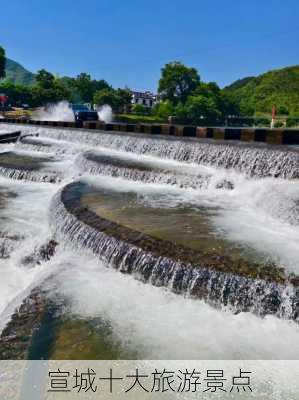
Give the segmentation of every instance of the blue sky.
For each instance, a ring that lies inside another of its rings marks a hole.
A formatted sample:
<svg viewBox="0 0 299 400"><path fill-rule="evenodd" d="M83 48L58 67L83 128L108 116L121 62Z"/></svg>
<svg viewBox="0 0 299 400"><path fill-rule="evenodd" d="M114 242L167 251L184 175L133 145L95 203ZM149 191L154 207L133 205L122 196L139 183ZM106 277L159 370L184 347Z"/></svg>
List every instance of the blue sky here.
<svg viewBox="0 0 299 400"><path fill-rule="evenodd" d="M33 72L43 68L60 75L74 76L81 72L87 72L96 78L103 78L116 87L128 86L135 89L156 89L161 67L168 61L179 60L198 69L203 80L208 81L216 81L221 87L241 77L258 74L267 70L289 65L299 64L299 0L293 0L184 0L50 0L12 0L0 2L0 45L4 46L9 57L19 62Z"/></svg>

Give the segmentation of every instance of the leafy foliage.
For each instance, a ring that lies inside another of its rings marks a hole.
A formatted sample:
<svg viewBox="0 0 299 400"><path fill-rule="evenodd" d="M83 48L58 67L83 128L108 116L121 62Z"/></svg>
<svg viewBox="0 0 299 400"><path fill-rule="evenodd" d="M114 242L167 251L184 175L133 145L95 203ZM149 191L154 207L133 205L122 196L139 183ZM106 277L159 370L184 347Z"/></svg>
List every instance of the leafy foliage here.
<svg viewBox="0 0 299 400"><path fill-rule="evenodd" d="M183 122L196 124L200 124L203 119L213 122L221 117L221 112L218 108L215 99L211 97L202 95L196 95L192 96L189 96L185 104L180 104L177 108L176 113L179 120Z"/></svg>
<svg viewBox="0 0 299 400"><path fill-rule="evenodd" d="M173 103L185 102L190 94L195 90L198 85L200 81L200 77L197 72L195 68L190 68L186 66L180 62L175 61L165 65L161 71L161 77L159 81L158 93L160 94L163 99L167 99Z"/></svg>
<svg viewBox="0 0 299 400"><path fill-rule="evenodd" d="M223 90L227 94L238 104L242 115L252 115L260 113L267 114L271 113L271 109L275 105L279 114L289 115L294 115L299 112L299 66L289 67L270 71L256 77L252 77L237 81Z"/></svg>
<svg viewBox="0 0 299 400"><path fill-rule="evenodd" d="M134 104L132 107L132 112L137 115L148 115L149 113L149 112L148 108L141 104Z"/></svg>
<svg viewBox="0 0 299 400"><path fill-rule="evenodd" d="M5 51L0 45L0 79L5 77Z"/></svg>
<svg viewBox="0 0 299 400"><path fill-rule="evenodd" d="M123 111L126 106L131 103L131 94L128 89L118 89L116 90L111 87L107 88L106 88L96 91L93 98L93 101L97 106L101 106L107 104L111 106L113 110L117 112L122 111Z"/></svg>
<svg viewBox="0 0 299 400"><path fill-rule="evenodd" d="M153 110L154 115L167 119L170 115L175 116L178 122L194 124L209 123L220 123L227 115L231 115L238 112L238 107L228 94L224 93L215 82L211 82L207 83L201 82L198 72L194 69L177 62L173 62L165 65L162 69L162 75L159 84L159 92L164 100L155 106Z"/></svg>
<svg viewBox="0 0 299 400"><path fill-rule="evenodd" d="M171 116L175 115L175 108L176 108L172 103L172 102L168 100L165 100L160 102L155 105L152 111L153 114L159 118L164 119L162 120L167 120L168 117Z"/></svg>
<svg viewBox="0 0 299 400"><path fill-rule="evenodd" d="M76 87L78 91L78 93L82 102L87 103L91 103L93 100L94 96L97 91L100 91L105 89L108 90L112 89L110 85L104 80L92 80L90 75L85 73L80 73L75 80L73 80L74 87Z"/></svg>
<svg viewBox="0 0 299 400"><path fill-rule="evenodd" d="M0 86L0 92L2 92L6 94L9 98L9 102L12 104L16 105L27 104L31 104L32 102L32 94L29 86L16 85L8 81L4 81Z"/></svg>

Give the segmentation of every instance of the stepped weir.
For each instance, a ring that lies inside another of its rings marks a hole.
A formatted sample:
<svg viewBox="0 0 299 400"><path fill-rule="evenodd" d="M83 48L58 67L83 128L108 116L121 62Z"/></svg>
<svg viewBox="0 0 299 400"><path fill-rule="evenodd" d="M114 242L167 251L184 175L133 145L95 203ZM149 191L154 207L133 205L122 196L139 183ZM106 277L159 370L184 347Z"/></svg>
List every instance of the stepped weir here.
<svg viewBox="0 0 299 400"><path fill-rule="evenodd" d="M125 277L154 290L177 295L184 301L206 305L218 313L226 313L235 319L240 315L249 315L261 321L272 318L279 323L287 322L297 327L299 316L298 240L299 236L299 151L297 146L270 145L265 143L217 140L203 138L150 135L143 133L57 127L4 124L0 123L0 130L21 130L21 135L14 144L3 144L0 154L1 189L3 194L0 210L5 226L0 234L0 261L12 263L18 272L33 277L19 293L17 301L8 292L7 303L0 310L7 313L14 303L30 298L30 289L43 288L43 280L38 274L35 282L33 271L48 270L45 280L48 291L56 276L76 262L71 255L80 254L100 268L104 265L110 273ZM29 213L30 207L42 216L42 225L38 215L27 227L20 215L22 211ZM30 257L24 257L23 250L30 243L31 248ZM7 198L6 191L14 194ZM85 265L81 265L79 270L84 271ZM50 257L40 257L46 252ZM55 304L55 294L50 302ZM45 230L40 234L41 224ZM56 269L50 270L52 263ZM61 289L61 297L66 290Z"/></svg>
<svg viewBox="0 0 299 400"><path fill-rule="evenodd" d="M75 244L81 249L90 250L97 256L104 259L109 265L124 273L129 273L141 280L157 286L165 286L177 293L188 294L193 297L204 298L213 305L230 307L235 311L251 311L261 315L274 314L286 318L294 319L298 318L299 295L298 282L282 275L280 271L271 270L243 261L242 270L238 270L239 264L228 257L221 257L218 253L208 255L165 240L160 240L153 237L117 224L100 216L81 203L82 195L89 192L93 193L96 189L83 183L77 182L64 187L52 202L53 227L59 240L66 239Z"/></svg>

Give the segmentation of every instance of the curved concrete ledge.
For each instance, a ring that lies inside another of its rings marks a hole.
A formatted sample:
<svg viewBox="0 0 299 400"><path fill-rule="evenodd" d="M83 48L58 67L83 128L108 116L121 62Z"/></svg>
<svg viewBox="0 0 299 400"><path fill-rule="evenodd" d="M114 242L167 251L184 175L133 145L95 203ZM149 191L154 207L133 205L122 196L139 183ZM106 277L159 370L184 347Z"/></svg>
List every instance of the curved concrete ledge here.
<svg viewBox="0 0 299 400"><path fill-rule="evenodd" d="M0 154L0 174L11 179L20 180L28 180L34 182L46 182L53 183L60 182L61 178L60 174L56 173L50 171L42 170L44 162L51 161L53 158L40 157L36 156L36 157L18 153L16 152L5 152Z"/></svg>
<svg viewBox="0 0 299 400"><path fill-rule="evenodd" d="M21 134L21 131L13 131L15 132L10 132L6 133L0 132L0 144L7 143L12 143L17 141Z"/></svg>
<svg viewBox="0 0 299 400"><path fill-rule="evenodd" d="M74 154L78 153L83 150L80 148L74 148L67 143L64 143L60 141L51 140L44 137L40 137L37 133L36 135L24 135L20 138L16 144L16 148L18 149L37 152L48 153L57 155Z"/></svg>
<svg viewBox="0 0 299 400"><path fill-rule="evenodd" d="M152 162L148 162L136 159L123 158L114 154L110 155L105 152L93 151L88 151L78 155L75 162L79 167L82 172L87 172L94 175L104 175L114 177L120 177L134 181L139 181L145 183L155 183L173 185L179 186L181 188L200 188L208 186L210 178L207 174L203 175L195 174L192 175L184 174L180 171L160 166ZM225 183L219 181L217 188L224 187Z"/></svg>
<svg viewBox="0 0 299 400"><path fill-rule="evenodd" d="M11 319L0 335L0 352L2 360L8 360L17 359L21 360L29 358L29 352L35 332L39 330L47 311L47 307L46 298L40 289L36 288L31 293L22 303L18 310L16 310Z"/></svg>
<svg viewBox="0 0 299 400"><path fill-rule="evenodd" d="M2 331L0 335L0 349L1 359L36 359L34 354L30 354L32 345L35 345L36 339L43 325L48 318L48 314L52 315L57 308L49 298L44 290L39 285L30 292L30 293L12 315L10 320L6 326ZM50 240L39 248L35 249L34 253L25 255L22 261L23 265L31 266L36 265L43 261L46 262L54 255L58 244L54 240ZM47 342L49 338L46 336L43 342Z"/></svg>
<svg viewBox="0 0 299 400"><path fill-rule="evenodd" d="M68 185L61 190L53 200L51 210L52 226L58 239L69 241L71 245L91 252L121 272L133 274L136 278L157 286L166 286L176 293L187 294L196 298L203 298L211 304L217 307L227 306L236 311L250 311L260 315L274 314L282 318L298 319L299 283L297 277L289 278L280 271L261 269L251 270L250 277L244 266L231 264L231 260L217 256L208 257L191 249L163 240L158 239L107 220L81 205L81 196L94 189L83 183L76 182Z"/></svg>

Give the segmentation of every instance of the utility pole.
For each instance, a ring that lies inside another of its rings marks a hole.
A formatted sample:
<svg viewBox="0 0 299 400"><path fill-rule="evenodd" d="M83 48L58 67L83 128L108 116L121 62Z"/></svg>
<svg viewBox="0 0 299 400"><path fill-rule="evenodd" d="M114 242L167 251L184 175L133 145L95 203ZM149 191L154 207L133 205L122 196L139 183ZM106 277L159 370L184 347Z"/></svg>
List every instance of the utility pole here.
<svg viewBox="0 0 299 400"><path fill-rule="evenodd" d="M272 108L272 115L270 128L273 129L275 124L276 112L276 108L274 105Z"/></svg>

